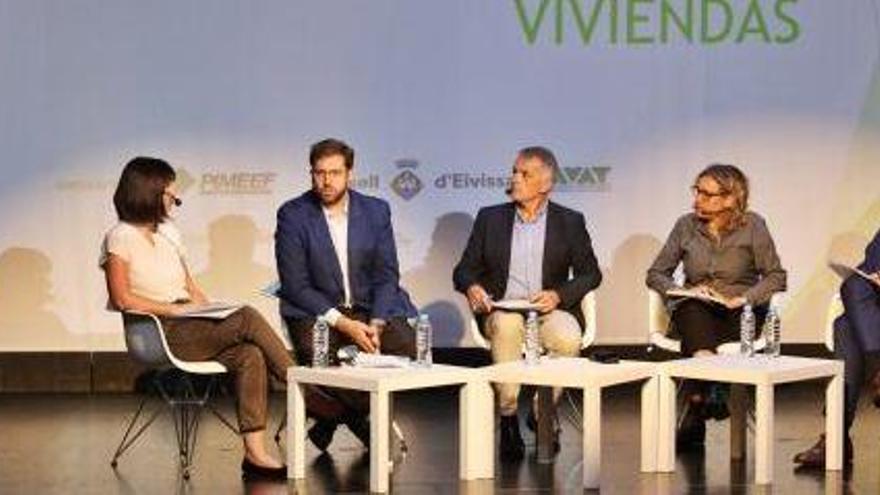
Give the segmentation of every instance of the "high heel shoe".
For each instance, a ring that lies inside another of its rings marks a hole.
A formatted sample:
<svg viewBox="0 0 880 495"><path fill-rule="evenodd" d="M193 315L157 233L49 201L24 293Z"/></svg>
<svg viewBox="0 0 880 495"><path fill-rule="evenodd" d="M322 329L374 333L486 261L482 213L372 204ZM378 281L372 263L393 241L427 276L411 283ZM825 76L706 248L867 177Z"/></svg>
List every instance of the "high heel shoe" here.
<svg viewBox="0 0 880 495"><path fill-rule="evenodd" d="M246 457L241 462L242 479L246 481L286 481L287 477L287 466L275 468L260 466L251 462Z"/></svg>

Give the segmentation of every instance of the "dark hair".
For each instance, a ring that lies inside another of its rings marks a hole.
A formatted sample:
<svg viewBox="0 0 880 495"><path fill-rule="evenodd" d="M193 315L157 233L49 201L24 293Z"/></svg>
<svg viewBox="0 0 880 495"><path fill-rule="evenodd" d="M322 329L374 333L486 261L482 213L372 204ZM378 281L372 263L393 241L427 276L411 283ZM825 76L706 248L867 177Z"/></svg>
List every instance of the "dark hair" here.
<svg viewBox="0 0 880 495"><path fill-rule="evenodd" d="M340 155L344 158L346 169L351 170L354 165L354 151L349 145L338 139L328 138L313 144L310 150L309 161L311 167L314 168L318 161L329 156Z"/></svg>
<svg viewBox="0 0 880 495"><path fill-rule="evenodd" d="M733 165L716 163L708 166L697 175L695 182L703 178L711 178L718 184L722 192L733 196L735 201L734 208L724 230L731 230L737 228L744 222L745 214L748 209L749 191L749 182L747 177L740 169Z"/></svg>
<svg viewBox="0 0 880 495"><path fill-rule="evenodd" d="M125 166L114 193L113 200L117 215L120 221L131 223L162 223L168 216L163 199L165 188L175 180L176 176L175 172L169 164L161 159L146 157L136 157L128 162Z"/></svg>
<svg viewBox="0 0 880 495"><path fill-rule="evenodd" d="M525 159L536 158L540 160L545 166L550 168L555 174L558 170L558 163L555 156L548 148L540 146L532 146L523 148L519 151L518 156Z"/></svg>

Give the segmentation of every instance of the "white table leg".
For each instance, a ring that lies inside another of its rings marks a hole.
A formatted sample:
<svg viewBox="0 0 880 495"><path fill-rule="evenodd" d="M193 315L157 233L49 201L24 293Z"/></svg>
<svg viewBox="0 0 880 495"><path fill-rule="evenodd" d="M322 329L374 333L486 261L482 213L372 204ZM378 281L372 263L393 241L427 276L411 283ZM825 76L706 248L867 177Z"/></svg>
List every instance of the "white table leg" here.
<svg viewBox="0 0 880 495"><path fill-rule="evenodd" d="M583 392L583 416L582 420L583 442L583 488L588 489L598 489L600 484L601 450L601 387L586 387Z"/></svg>
<svg viewBox="0 0 880 495"><path fill-rule="evenodd" d="M289 381L287 389L287 464L290 468L288 472L288 478L301 479L305 478L305 439L306 435L305 428L306 418L304 397L301 385L293 381Z"/></svg>
<svg viewBox="0 0 880 495"><path fill-rule="evenodd" d="M494 477L494 425L493 394L490 383L480 380L475 380L462 386L460 393L459 428L460 478L464 480L489 479Z"/></svg>
<svg viewBox="0 0 880 495"><path fill-rule="evenodd" d="M755 453L756 461L755 476L756 484L767 484L772 483L773 474L774 432L774 388L772 384L760 384L756 387L756 412Z"/></svg>
<svg viewBox="0 0 880 495"><path fill-rule="evenodd" d="M372 492L383 493L388 492L389 480L389 429L390 417L389 396L388 392L382 391L370 392L371 416L370 424L371 432L370 471L370 484Z"/></svg>
<svg viewBox="0 0 880 495"><path fill-rule="evenodd" d="M642 472L655 472L657 468L658 444L658 434L659 420L658 416L659 398L659 379L655 376L645 381L642 386L641 393L641 404L640 408L641 416L641 459L640 468Z"/></svg>
<svg viewBox="0 0 880 495"><path fill-rule="evenodd" d="M731 384L729 405L730 413L730 457L734 460L741 460L745 458L746 452L747 423L748 413L748 394L747 385L735 383Z"/></svg>
<svg viewBox="0 0 880 495"><path fill-rule="evenodd" d="M843 372L842 371L830 380L826 386L826 470L831 471L841 470L843 466L843 443L844 387Z"/></svg>
<svg viewBox="0 0 880 495"><path fill-rule="evenodd" d="M657 471L662 472L675 472L675 432L677 419L676 412L676 383L669 375L659 375L657 378L659 382L658 445L658 461Z"/></svg>

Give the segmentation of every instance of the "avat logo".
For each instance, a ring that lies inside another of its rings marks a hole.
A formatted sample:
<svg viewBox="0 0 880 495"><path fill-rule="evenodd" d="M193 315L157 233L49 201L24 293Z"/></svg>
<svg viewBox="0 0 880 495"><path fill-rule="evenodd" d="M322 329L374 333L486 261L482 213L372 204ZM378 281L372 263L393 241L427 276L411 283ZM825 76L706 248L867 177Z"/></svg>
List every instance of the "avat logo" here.
<svg viewBox="0 0 880 495"><path fill-rule="evenodd" d="M393 178L390 184L392 190L402 198L408 201L417 195L424 187L422 180L415 174L414 170L418 168L419 162L414 159L399 159L394 162L395 166L402 171Z"/></svg>
<svg viewBox="0 0 880 495"><path fill-rule="evenodd" d="M561 167L557 170L554 178L555 190L559 192L605 192L610 190L609 175L612 169L607 166L584 166L582 167Z"/></svg>

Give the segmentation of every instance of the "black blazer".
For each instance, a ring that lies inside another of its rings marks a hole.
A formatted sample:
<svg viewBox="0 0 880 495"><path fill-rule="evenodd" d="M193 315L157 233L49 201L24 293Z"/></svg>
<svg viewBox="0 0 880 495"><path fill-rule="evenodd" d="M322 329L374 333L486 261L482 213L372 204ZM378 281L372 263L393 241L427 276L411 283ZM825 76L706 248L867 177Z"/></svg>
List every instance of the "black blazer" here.
<svg viewBox="0 0 880 495"><path fill-rule="evenodd" d="M560 308L573 314L583 329L584 321L579 305L582 298L589 292L599 286L602 278L586 227L584 216L579 212L549 201L547 212L544 252L542 267L542 290L556 290L561 299ZM512 236L515 214L514 202L482 208L478 213L466 248L453 273L454 288L464 294L472 284L480 284L496 301L504 297L508 281Z"/></svg>

